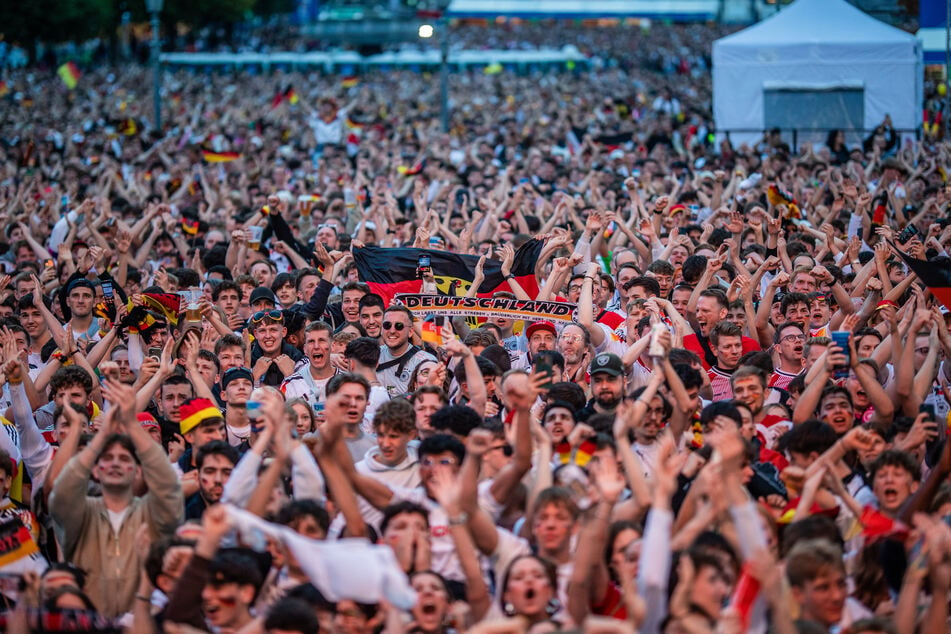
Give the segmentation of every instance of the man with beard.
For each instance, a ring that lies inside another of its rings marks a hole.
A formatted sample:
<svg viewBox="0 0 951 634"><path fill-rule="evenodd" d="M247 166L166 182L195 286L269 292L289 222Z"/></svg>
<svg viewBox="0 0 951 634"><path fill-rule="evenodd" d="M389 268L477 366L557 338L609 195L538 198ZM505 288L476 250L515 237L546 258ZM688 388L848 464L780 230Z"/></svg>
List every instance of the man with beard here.
<svg viewBox="0 0 951 634"><path fill-rule="evenodd" d="M561 353L565 360L564 380L580 383L584 382L584 373L587 368L587 362L590 343L590 336L588 330L575 323L570 323L562 329L557 342L557 351Z"/></svg>
<svg viewBox="0 0 951 634"><path fill-rule="evenodd" d="M250 318L250 325L255 339L251 353L252 371L257 385L280 386L285 378L293 374L296 363L303 358L303 354L296 348L284 341L287 334L283 311L272 309L257 312Z"/></svg>
<svg viewBox="0 0 951 634"><path fill-rule="evenodd" d="M221 501L225 485L239 458L237 451L225 441L212 441L201 447L197 454L196 463L198 475L198 491L185 500L185 520L199 520L207 508Z"/></svg>
<svg viewBox="0 0 951 634"><path fill-rule="evenodd" d="M297 398L302 398L313 407L325 401L326 386L328 381L339 372L331 364L332 329L328 323L317 321L308 325L305 330L304 354L309 362L294 373L286 378L281 385L281 389L288 401Z"/></svg>
<svg viewBox="0 0 951 634"><path fill-rule="evenodd" d="M714 401L733 399L733 392L730 380L733 373L737 368L743 352L742 347L742 331L740 327L730 321L721 321L711 330L709 339L717 362L708 370Z"/></svg>
<svg viewBox="0 0 951 634"><path fill-rule="evenodd" d="M379 339L382 334L382 325L385 308L384 300L378 295L373 293L369 293L360 299L359 303L358 320L359 324L364 328L368 337Z"/></svg>
<svg viewBox="0 0 951 634"><path fill-rule="evenodd" d="M424 350L410 343L410 337L413 326L412 313L403 305L393 305L384 312L382 325L383 341L377 374L380 382L392 398L407 393L410 378L418 365L426 360L436 360L433 356Z"/></svg>
<svg viewBox="0 0 951 634"><path fill-rule="evenodd" d="M603 353L596 356L590 367L591 387L593 398L577 415L578 421L585 421L595 413L614 414L624 395L624 365L620 357L612 353Z"/></svg>
<svg viewBox="0 0 951 634"><path fill-rule="evenodd" d="M683 347L695 353L700 357L705 370L709 370L717 361L709 339L713 328L727 317L728 309L728 301L725 293L719 289L708 289L701 292L697 301L695 312L695 321L698 328L694 334L689 334L684 337ZM741 332L741 351L740 355L761 349L752 338L743 336Z"/></svg>
<svg viewBox="0 0 951 634"><path fill-rule="evenodd" d="M540 321L531 323L524 331L528 341L528 350L526 354L520 354L516 360L512 363L512 369L527 369L531 367L535 360L539 352L547 350L554 350L557 344L557 332L553 323L549 321Z"/></svg>
<svg viewBox="0 0 951 634"><path fill-rule="evenodd" d="M780 325L776 330L774 345L779 362L776 366L769 382L769 386L785 390L791 381L803 371L803 354L806 338L802 325L798 322L789 321Z"/></svg>

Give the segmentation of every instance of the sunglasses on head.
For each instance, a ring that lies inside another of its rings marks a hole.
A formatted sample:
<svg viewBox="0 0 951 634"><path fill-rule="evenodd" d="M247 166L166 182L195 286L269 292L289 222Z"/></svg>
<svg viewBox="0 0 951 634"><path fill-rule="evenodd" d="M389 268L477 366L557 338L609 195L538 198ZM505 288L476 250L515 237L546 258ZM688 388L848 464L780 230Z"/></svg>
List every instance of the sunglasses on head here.
<svg viewBox="0 0 951 634"><path fill-rule="evenodd" d="M401 331L406 328L406 324L402 322L396 322L384 321L382 324L382 330L389 330L394 329L397 331Z"/></svg>
<svg viewBox="0 0 951 634"><path fill-rule="evenodd" d="M251 318L252 324L257 324L261 322L266 318L278 322L283 322L284 316L281 310L274 309L266 311L259 311L253 314Z"/></svg>

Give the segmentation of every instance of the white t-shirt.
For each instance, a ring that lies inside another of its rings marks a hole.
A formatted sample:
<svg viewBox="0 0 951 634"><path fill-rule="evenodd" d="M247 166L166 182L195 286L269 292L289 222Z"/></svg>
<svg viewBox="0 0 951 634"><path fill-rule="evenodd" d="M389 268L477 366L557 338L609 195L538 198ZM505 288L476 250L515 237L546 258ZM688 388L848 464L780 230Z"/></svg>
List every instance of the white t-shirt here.
<svg viewBox="0 0 951 634"><path fill-rule="evenodd" d="M326 401L326 386L330 379L337 374L338 370L334 368L334 373L323 379L314 379L310 371L309 363L284 379L280 389L284 394L287 401L297 398L302 398L312 406Z"/></svg>

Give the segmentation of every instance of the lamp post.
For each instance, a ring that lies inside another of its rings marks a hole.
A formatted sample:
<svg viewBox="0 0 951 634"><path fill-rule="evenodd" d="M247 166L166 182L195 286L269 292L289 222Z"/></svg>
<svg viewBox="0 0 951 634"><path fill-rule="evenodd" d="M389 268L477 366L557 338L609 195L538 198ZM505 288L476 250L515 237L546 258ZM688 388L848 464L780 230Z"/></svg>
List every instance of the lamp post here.
<svg viewBox="0 0 951 634"><path fill-rule="evenodd" d="M159 16L163 8L164 0L145 0L147 10L150 15L152 36L151 41L151 62L153 73L153 93L154 127L156 131L161 131L161 105L160 86L161 82L160 59L160 25Z"/></svg>
<svg viewBox="0 0 951 634"><path fill-rule="evenodd" d="M448 61L449 49L449 20L444 9L439 21L439 35L441 56L440 59L440 114L441 126L444 133L448 133L450 120L449 111L449 97L448 93L449 73Z"/></svg>

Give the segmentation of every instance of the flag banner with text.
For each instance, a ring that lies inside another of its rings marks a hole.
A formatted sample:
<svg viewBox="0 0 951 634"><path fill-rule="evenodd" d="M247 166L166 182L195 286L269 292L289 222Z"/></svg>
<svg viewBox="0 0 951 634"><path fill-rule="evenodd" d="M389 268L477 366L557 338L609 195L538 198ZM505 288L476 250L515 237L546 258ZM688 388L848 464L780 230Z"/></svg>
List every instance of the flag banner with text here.
<svg viewBox="0 0 951 634"><path fill-rule="evenodd" d="M509 299L503 298L457 297L422 294L398 294L394 298L415 314L421 316L429 315L446 316L506 317L518 320L546 320L573 321L577 305L565 302Z"/></svg>
<svg viewBox="0 0 951 634"><path fill-rule="evenodd" d="M383 248L366 246L352 250L360 280L368 283L372 292L381 295L387 303L396 295L402 293L414 294L421 291L423 281L416 276L421 256L428 256L430 265L439 294L458 297L466 294L475 276L475 267L479 260L479 256L463 255L447 251L413 248ZM532 238L516 251L510 273L530 297L536 297L539 291L534 268L545 242ZM511 291L510 285L502 274L500 261L489 259L483 264L484 279L478 290L478 296L489 297L497 291Z"/></svg>

